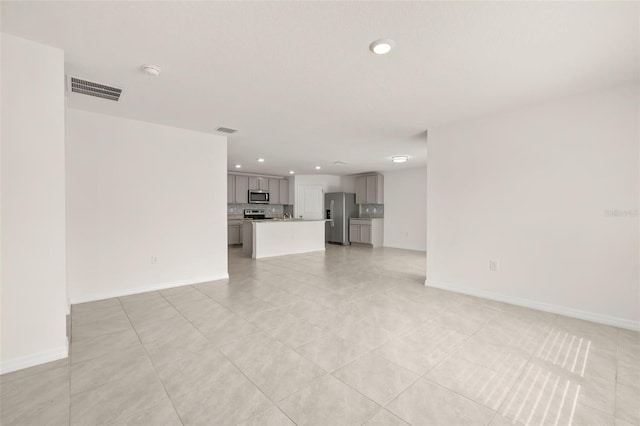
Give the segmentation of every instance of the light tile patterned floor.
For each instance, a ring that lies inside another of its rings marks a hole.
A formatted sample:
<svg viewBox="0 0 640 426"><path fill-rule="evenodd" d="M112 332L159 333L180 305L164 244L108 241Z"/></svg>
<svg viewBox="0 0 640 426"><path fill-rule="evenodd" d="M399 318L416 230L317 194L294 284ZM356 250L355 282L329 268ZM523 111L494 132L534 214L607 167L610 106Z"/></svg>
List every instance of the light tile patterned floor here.
<svg viewBox="0 0 640 426"><path fill-rule="evenodd" d="M230 249L230 281L214 282L77 305L71 309L71 358L0 376L2 425L255 425L507 425L640 425L640 341L638 333L424 287L425 254L406 250L329 246L326 252L256 260L244 258L239 249Z"/></svg>

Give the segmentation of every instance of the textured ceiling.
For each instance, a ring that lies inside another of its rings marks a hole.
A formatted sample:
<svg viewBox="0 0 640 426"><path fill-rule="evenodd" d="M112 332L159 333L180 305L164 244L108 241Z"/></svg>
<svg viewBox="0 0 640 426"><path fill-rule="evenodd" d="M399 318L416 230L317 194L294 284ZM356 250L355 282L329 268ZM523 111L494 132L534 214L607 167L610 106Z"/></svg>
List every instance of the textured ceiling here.
<svg viewBox="0 0 640 426"><path fill-rule="evenodd" d="M436 126L535 102L638 80L639 70L639 2L121 2L65 1L23 2L2 2L2 31L64 49L67 74L124 88L120 103L73 94L67 98L70 107L208 132L222 125L240 130L229 137L228 166L240 162L246 171L283 175L292 169L301 174L314 174L313 165L322 165L321 173L339 174L407 168L426 164L426 130ZM392 38L397 44L389 55L375 56L367 48L377 38ZM140 65L148 63L158 65L163 72L157 79L140 73ZM409 154L412 160L402 166L390 163L393 154ZM257 157L267 159L258 165Z"/></svg>

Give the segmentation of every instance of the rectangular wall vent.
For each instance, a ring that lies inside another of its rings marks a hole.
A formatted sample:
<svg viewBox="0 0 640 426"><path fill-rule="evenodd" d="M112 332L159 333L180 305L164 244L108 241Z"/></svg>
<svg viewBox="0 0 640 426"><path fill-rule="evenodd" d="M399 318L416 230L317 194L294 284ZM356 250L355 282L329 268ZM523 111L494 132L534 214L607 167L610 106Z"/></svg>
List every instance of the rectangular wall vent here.
<svg viewBox="0 0 640 426"><path fill-rule="evenodd" d="M224 127L220 127L216 129L216 130L223 133L232 134L236 132L238 131L235 129L228 128Z"/></svg>
<svg viewBox="0 0 640 426"><path fill-rule="evenodd" d="M77 93L111 100L118 101L122 92L122 89L105 85L73 77L70 77L70 83L71 91Z"/></svg>

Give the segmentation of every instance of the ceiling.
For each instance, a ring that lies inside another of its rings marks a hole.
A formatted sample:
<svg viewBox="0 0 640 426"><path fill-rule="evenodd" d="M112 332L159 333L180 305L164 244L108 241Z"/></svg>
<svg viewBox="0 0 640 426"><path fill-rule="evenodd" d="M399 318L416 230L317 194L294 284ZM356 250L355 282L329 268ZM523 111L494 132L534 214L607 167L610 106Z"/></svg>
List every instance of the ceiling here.
<svg viewBox="0 0 640 426"><path fill-rule="evenodd" d="M242 171L284 175L291 169L300 174L349 174L370 171L386 171L425 165L427 130L440 125L505 110L512 107L639 80L639 2L186 2L2 1L2 31L64 49L67 74L124 88L120 103L74 94L67 98L70 107L212 133L220 126L238 129L228 142L228 165L243 164ZM392 38L397 46L388 55L378 56L368 50L369 43L380 38ZM140 71L141 65L150 63L163 69L159 77L149 77ZM390 163L391 155L408 154L411 161L401 165Z"/></svg>

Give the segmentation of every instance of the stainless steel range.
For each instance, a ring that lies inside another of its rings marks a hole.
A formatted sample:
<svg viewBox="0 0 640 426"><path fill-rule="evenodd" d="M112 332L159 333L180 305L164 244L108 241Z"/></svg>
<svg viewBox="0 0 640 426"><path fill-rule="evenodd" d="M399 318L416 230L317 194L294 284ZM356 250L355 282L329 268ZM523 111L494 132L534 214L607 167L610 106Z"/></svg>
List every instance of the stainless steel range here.
<svg viewBox="0 0 640 426"><path fill-rule="evenodd" d="M266 218L265 209L245 209L244 212L244 218L246 219L250 219L257 220L264 219Z"/></svg>

